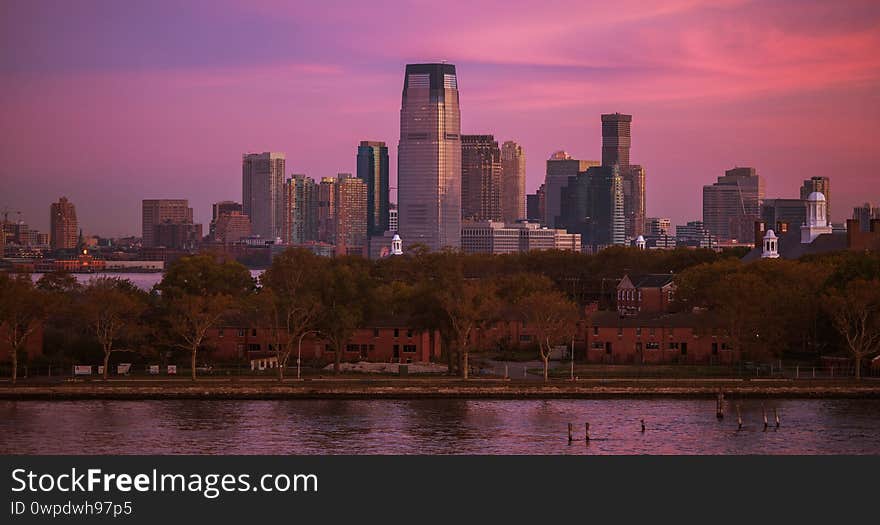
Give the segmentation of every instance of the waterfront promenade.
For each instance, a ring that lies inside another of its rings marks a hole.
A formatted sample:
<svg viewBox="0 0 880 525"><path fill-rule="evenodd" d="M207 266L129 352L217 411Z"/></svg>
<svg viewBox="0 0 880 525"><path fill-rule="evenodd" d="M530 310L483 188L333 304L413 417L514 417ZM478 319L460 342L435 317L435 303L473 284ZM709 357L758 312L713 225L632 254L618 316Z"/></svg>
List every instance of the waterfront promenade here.
<svg viewBox="0 0 880 525"><path fill-rule="evenodd" d="M13 387L8 381L0 382L0 399L12 400L139 399L431 399L587 399L637 397L712 398L721 390L726 396L748 398L880 398L880 379L867 379L857 382L850 380L803 380L719 378L655 379L614 378L581 380L557 380L546 383L498 379L475 379L464 381L458 378L345 378L288 379L281 383L272 378L207 378L194 382L184 379L123 379L75 381L52 383L24 382Z"/></svg>

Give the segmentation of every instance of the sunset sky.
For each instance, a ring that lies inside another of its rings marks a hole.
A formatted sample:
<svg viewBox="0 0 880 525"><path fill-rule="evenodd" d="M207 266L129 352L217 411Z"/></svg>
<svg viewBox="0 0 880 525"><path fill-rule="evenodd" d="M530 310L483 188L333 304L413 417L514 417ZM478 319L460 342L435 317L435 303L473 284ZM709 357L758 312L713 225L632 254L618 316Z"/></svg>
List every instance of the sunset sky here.
<svg viewBox="0 0 880 525"><path fill-rule="evenodd" d="M463 133L493 133L498 141L516 140L526 148L529 193L543 181L545 158L560 148L581 159L600 159L600 113L633 113L633 161L647 167L647 215L670 217L674 223L701 218L701 188L733 166L754 166L766 180L767 197L795 197L801 180L818 174L832 177L834 221L843 221L857 203L880 200L880 7L879 1L666 1L426 1L388 2L223 0L172 2L2 0L0 10L0 207L19 212L33 227L48 229L49 203L66 194L75 204L84 232L108 236L140 234L140 200L146 198L188 198L206 232L212 201L241 199L241 153L285 151L289 173L305 173L314 178L355 171L356 144L362 139L388 142L394 187L404 64L445 60L458 66Z"/></svg>

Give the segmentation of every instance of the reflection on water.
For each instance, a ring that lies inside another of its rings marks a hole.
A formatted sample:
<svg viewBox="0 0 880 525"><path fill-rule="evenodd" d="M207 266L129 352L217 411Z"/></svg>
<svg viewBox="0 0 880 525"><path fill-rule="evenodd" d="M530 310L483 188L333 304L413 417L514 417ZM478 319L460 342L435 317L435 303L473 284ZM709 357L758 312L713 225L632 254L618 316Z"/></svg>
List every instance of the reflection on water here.
<svg viewBox="0 0 880 525"><path fill-rule="evenodd" d="M715 418L715 400L423 400L157 401L0 401L0 453L23 454L876 454L880 449L880 400L750 400L742 402L744 429L738 432L733 407L728 407L728 417L720 422ZM567 423L574 423L576 439L584 437L583 422L590 421L592 442L567 444ZM769 431L763 432L762 403L766 406L771 425ZM783 422L778 432L773 422L773 409L777 409ZM641 434L638 420L645 418L648 430Z"/></svg>

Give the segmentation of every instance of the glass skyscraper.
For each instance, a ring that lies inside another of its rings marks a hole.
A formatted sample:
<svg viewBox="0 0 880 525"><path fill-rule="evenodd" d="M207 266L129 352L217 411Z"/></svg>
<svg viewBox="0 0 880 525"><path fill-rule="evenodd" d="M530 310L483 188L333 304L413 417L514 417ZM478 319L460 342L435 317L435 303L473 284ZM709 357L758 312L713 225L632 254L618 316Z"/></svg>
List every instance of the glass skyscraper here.
<svg viewBox="0 0 880 525"><path fill-rule="evenodd" d="M388 150L385 142L362 141L358 147L357 162L357 177L365 182L367 189L367 221L368 235L381 235L389 229L389 167Z"/></svg>
<svg viewBox="0 0 880 525"><path fill-rule="evenodd" d="M406 66L402 97L400 139L398 153L398 202L400 235L407 245L422 243L433 251L448 247L459 249L461 233L461 152L459 94L455 65L435 62L434 64L410 64Z"/></svg>

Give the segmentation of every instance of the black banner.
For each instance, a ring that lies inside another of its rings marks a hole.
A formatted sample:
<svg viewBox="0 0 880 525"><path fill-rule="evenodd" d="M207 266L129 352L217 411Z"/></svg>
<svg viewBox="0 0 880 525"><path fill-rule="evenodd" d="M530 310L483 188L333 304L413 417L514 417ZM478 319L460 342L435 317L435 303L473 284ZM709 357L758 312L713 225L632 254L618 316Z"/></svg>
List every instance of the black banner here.
<svg viewBox="0 0 880 525"><path fill-rule="evenodd" d="M223 456L96 457L40 456L2 456L3 523L31 523L95 521L126 523L228 523L271 518L285 522L338 523L343 521L397 523L446 520L459 523L480 520L547 523L601 519L625 523L687 518L712 523L720 518L764 522L771 519L844 522L862 512L874 513L873 484L857 482L857 472L875 472L880 465L879 457L694 457L392 456Z"/></svg>

